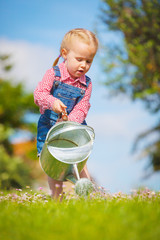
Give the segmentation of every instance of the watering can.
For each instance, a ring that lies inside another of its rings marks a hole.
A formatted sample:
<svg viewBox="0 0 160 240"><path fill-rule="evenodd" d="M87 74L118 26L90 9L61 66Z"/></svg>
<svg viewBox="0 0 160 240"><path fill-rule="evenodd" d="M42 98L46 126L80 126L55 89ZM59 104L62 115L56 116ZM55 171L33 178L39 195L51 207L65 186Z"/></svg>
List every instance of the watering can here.
<svg viewBox="0 0 160 240"><path fill-rule="evenodd" d="M75 190L78 194L79 188L81 193L85 192L87 194L88 190L93 188L91 181L87 179L80 179L79 174L84 167L88 159L92 149L95 136L94 131L91 127L86 125L82 125L76 122L68 121L63 121L55 124L48 132L46 138L40 157L40 163L42 168L47 175L52 178L56 180L64 181L68 180L75 184ZM87 189L84 191L83 186Z"/></svg>

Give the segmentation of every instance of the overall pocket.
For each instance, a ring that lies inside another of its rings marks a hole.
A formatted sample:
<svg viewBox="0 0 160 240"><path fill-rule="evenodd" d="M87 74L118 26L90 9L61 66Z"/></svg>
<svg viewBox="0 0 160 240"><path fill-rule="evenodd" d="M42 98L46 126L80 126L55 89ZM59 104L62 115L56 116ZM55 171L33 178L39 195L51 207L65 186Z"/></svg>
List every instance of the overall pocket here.
<svg viewBox="0 0 160 240"><path fill-rule="evenodd" d="M76 104L76 99L77 101L76 97L70 96L65 95L67 94L63 95L63 94L59 92L57 95L57 98L61 100L67 107L67 112L73 111L72 110L73 108Z"/></svg>

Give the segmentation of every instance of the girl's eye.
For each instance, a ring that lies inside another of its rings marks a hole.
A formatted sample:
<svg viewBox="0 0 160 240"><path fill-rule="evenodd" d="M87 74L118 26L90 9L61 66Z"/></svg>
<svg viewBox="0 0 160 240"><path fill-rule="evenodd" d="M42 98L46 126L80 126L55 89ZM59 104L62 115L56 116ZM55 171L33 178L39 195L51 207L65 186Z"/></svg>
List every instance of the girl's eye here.
<svg viewBox="0 0 160 240"><path fill-rule="evenodd" d="M86 60L86 63L91 64L92 62L92 60ZM83 59L79 58L75 59L79 62L83 61Z"/></svg>

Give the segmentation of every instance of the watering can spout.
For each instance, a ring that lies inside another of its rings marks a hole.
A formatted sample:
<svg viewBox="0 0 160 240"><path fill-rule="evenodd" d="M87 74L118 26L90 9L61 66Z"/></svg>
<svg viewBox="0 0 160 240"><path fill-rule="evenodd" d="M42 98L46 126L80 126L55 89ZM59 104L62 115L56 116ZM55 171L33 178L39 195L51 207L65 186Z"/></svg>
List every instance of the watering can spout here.
<svg viewBox="0 0 160 240"><path fill-rule="evenodd" d="M77 180L74 176L75 175L71 174L67 176L66 175L66 180L67 180L72 183L75 184L76 184Z"/></svg>
<svg viewBox="0 0 160 240"><path fill-rule="evenodd" d="M70 175L66 176L66 180L67 180L74 184L78 181L76 180L80 180L79 172L78 171L77 164L75 164L77 163L73 164L74 169L73 174L68 174ZM75 178L76 175L77 179ZM75 176L74 175L75 172Z"/></svg>

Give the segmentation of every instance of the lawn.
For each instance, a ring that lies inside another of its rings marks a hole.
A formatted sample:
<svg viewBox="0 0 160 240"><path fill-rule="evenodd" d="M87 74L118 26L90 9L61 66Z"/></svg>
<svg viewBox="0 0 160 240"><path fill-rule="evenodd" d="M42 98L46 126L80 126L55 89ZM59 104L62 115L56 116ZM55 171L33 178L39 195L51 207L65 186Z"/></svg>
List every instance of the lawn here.
<svg viewBox="0 0 160 240"><path fill-rule="evenodd" d="M41 191L34 192L29 189L25 191L17 190L9 192L0 192L0 239L5 240L55 240L63 239L68 240L88 240L92 239L105 240L105 239L112 240L160 240L160 192L156 192L146 189L135 191L128 195L121 193L112 194L101 192L97 192L92 194L86 198L81 198L73 194L67 194L62 202L51 200L50 196L41 190Z"/></svg>

